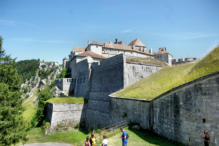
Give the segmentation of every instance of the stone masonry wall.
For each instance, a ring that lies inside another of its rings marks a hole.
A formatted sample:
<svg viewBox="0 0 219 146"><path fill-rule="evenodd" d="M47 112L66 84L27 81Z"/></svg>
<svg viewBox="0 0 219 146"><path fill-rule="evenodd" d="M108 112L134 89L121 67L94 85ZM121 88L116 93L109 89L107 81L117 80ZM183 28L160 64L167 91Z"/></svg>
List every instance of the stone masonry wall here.
<svg viewBox="0 0 219 146"><path fill-rule="evenodd" d="M88 100L88 108L86 114L87 115L86 120L86 125L90 128L103 127L107 125L111 122L110 113L110 100L108 96L111 93L121 89L124 87L124 78L123 74L124 64L124 59L123 55L118 55L105 60L101 61L99 65L97 64L92 65L92 69L90 83L90 88Z"/></svg>
<svg viewBox="0 0 219 146"><path fill-rule="evenodd" d="M83 110L84 112L85 108L84 104L80 103L70 104L55 104L47 103L47 118L50 122L51 127L52 129L56 127L56 126L60 124L65 125L72 124L70 125L74 126L78 124L84 119L84 115Z"/></svg>
<svg viewBox="0 0 219 146"><path fill-rule="evenodd" d="M77 64L77 74L75 79L76 81L75 80L74 96L79 97L86 97L88 92L88 87L89 89L88 85L90 73L90 69L89 65L90 66L87 59L82 61Z"/></svg>
<svg viewBox="0 0 219 146"><path fill-rule="evenodd" d="M125 69L124 73L125 81L125 87L126 87L140 80L141 79L146 77L150 75L155 72L156 72L162 68L161 66L155 66L142 64L132 63L125 63Z"/></svg>
<svg viewBox="0 0 219 146"><path fill-rule="evenodd" d="M193 82L185 85L173 91L159 97L152 102L153 112L153 117L151 117L153 120L153 131L161 135L173 140L183 143L187 145L203 145L203 133L204 129L208 130L210 134L211 138L211 145L219 145L219 92L219 74L208 77L204 79L200 79Z"/></svg>
<svg viewBox="0 0 219 146"><path fill-rule="evenodd" d="M211 141L210 145L214 146L219 145L218 141L219 137L219 73L215 73L201 78L191 82L178 87L160 96L149 102L141 100L121 98L111 97L110 106L111 111L110 112L111 117L114 119L114 122L125 120L129 122L133 122L138 123L141 127L145 129L149 129L160 135L172 140L182 143L186 145L199 146L203 146L203 132L205 129L209 131L211 137ZM124 117L124 113L127 113L127 117Z"/></svg>
<svg viewBox="0 0 219 146"><path fill-rule="evenodd" d="M75 85L72 79L73 78L62 78L60 79L55 79L55 85L59 87L58 88L65 92L67 94L69 94L70 91L73 90Z"/></svg>
<svg viewBox="0 0 219 146"><path fill-rule="evenodd" d="M112 116L110 99L108 95L125 87L139 80L144 77L148 76L148 75L153 73L162 68L158 66L142 65L131 63L126 63L125 55L121 54L116 56L115 56L102 61L98 64L93 64L91 70L91 75L90 80L88 98L89 96L87 115L87 126L92 128L97 127L104 127L109 124L114 123L114 121L119 121ZM108 119L106 120L101 120L103 119Z"/></svg>
<svg viewBox="0 0 219 146"><path fill-rule="evenodd" d="M113 123L119 123L125 121L129 123L131 122L133 123L137 123L144 129L149 129L150 127L150 102L143 100L136 100L125 98L116 98L112 97L111 100L111 116L113 120Z"/></svg>

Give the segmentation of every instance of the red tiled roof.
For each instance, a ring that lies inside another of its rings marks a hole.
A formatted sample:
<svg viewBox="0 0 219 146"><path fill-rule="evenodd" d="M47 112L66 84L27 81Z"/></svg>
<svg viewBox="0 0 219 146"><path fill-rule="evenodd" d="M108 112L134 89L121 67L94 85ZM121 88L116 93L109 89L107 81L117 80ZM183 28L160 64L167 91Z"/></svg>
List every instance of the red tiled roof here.
<svg viewBox="0 0 219 146"><path fill-rule="evenodd" d="M100 45L100 43L96 41L94 41L91 43L90 44L96 45Z"/></svg>
<svg viewBox="0 0 219 146"><path fill-rule="evenodd" d="M77 56L85 57L88 56L99 59L105 59L105 57L101 55L95 53L91 51L86 51L80 54L76 55Z"/></svg>
<svg viewBox="0 0 219 146"><path fill-rule="evenodd" d="M137 38L138 39L136 39L129 43L129 46L137 46L146 47L141 40Z"/></svg>
<svg viewBox="0 0 219 146"><path fill-rule="evenodd" d="M84 52L86 48L87 47L75 47L72 51L72 53L77 52Z"/></svg>
<svg viewBox="0 0 219 146"><path fill-rule="evenodd" d="M105 43L104 42L103 47L108 48L116 49L123 50L127 50L139 52L147 54L151 54L147 51L149 50L147 50L144 52L137 48L135 49L132 48L132 46L128 46L122 43L123 44L115 44L109 43Z"/></svg>
<svg viewBox="0 0 219 146"><path fill-rule="evenodd" d="M167 48L159 48L159 51L154 53L155 54L161 54L170 53L165 49Z"/></svg>
<svg viewBox="0 0 219 146"><path fill-rule="evenodd" d="M109 43L105 43L104 42L103 47L107 48L111 48L125 50L132 50L132 47L131 46L127 46L124 44L115 44Z"/></svg>

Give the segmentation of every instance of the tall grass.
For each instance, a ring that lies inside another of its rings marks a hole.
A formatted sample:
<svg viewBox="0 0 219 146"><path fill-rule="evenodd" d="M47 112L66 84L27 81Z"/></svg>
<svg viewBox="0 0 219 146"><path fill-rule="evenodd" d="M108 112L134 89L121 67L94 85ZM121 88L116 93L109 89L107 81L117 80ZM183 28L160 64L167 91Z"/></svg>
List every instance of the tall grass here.
<svg viewBox="0 0 219 146"><path fill-rule="evenodd" d="M178 86L186 83L206 75L219 71L219 46L212 51L204 58L198 62L196 63L192 63L170 67L167 67L147 77L117 93L114 95L121 97L133 98L150 100L160 95L165 92L174 88Z"/></svg>

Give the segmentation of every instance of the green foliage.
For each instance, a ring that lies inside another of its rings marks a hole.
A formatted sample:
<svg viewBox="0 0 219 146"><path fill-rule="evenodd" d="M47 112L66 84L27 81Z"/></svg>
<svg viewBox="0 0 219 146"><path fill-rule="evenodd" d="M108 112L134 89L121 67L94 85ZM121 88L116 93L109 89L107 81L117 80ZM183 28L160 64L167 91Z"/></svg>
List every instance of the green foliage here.
<svg viewBox="0 0 219 146"><path fill-rule="evenodd" d="M58 74L56 78L65 78L67 73L67 69L65 68L64 68L59 75Z"/></svg>
<svg viewBox="0 0 219 146"><path fill-rule="evenodd" d="M45 121L46 112L45 107L46 101L53 97L53 96L52 92L51 92L49 87L46 88L40 92L39 91L38 98L38 105L36 113L32 121L32 126L35 126L33 127L38 126L36 127L42 126L44 119Z"/></svg>
<svg viewBox="0 0 219 146"><path fill-rule="evenodd" d="M22 83L26 82L25 81L30 79L31 77L36 75L36 72L38 68L40 60L39 59L37 60L33 59L31 60L25 60L16 62L15 66L18 71L18 73L21 77L22 79Z"/></svg>
<svg viewBox="0 0 219 146"><path fill-rule="evenodd" d="M14 68L15 64L15 60L11 59L10 57L5 55L4 51L2 48L2 40L0 36L0 145L6 146L14 144L20 141L21 140L26 140L26 134L25 136L26 129L24 125L24 123L22 115L22 101L20 90L20 78L18 74L16 69Z"/></svg>
<svg viewBox="0 0 219 146"><path fill-rule="evenodd" d="M84 103L84 98L82 97L56 97L52 98L46 101L46 102L55 104L62 103L70 103L68 104L75 103Z"/></svg>
<svg viewBox="0 0 219 146"><path fill-rule="evenodd" d="M133 146L167 146L183 146L183 145L169 141L150 132L151 131L141 130L137 130L127 127L125 127L126 132L129 134L128 145ZM109 138L109 136L107 133L109 143L108 144L108 145L113 146L117 146L122 145L121 137L121 132L119 131L118 130L116 134L116 132L112 135Z"/></svg>
<svg viewBox="0 0 219 146"><path fill-rule="evenodd" d="M30 125L31 122L36 112L37 108L35 102L34 104L34 100L35 96L31 96L33 97L26 99L26 101L23 105L24 110L22 114L26 123Z"/></svg>
<svg viewBox="0 0 219 146"><path fill-rule="evenodd" d="M63 133L59 133L48 135L44 135L44 133L43 129L39 128L35 128L30 131L29 131L28 135L28 139L29 139L28 143L34 143L39 142L37 143L50 142L67 143L76 145L81 146L84 142L85 139L87 135L85 133L77 131Z"/></svg>
<svg viewBox="0 0 219 146"><path fill-rule="evenodd" d="M67 143L72 144L75 146L81 146L83 145L86 138L86 136L90 136L92 131L88 132L89 133L82 131L75 131L71 132L59 133L48 135L43 135L44 131L39 128L35 128L30 131L29 130L28 136L29 140L28 143L35 143L50 142ZM125 129L129 135L129 140L128 144L131 146L133 145L144 146L156 146L160 145L165 146L181 146L180 144L171 142L152 133L148 131L140 130L136 130L126 127L125 128ZM98 146L102 144L103 136L104 135L106 135L110 146L117 146L122 145L121 137L121 133L120 129L116 129L111 131L97 129L97 130L94 131L96 139L97 144Z"/></svg>
<svg viewBox="0 0 219 146"><path fill-rule="evenodd" d="M132 63L137 63L151 65L163 66L167 66L167 64L156 59L149 57L145 58L137 57L128 57L127 56L126 61Z"/></svg>
<svg viewBox="0 0 219 146"><path fill-rule="evenodd" d="M39 72L39 76L41 79L45 79L49 76L50 72L50 71L44 69L40 69Z"/></svg>
<svg viewBox="0 0 219 146"><path fill-rule="evenodd" d="M48 78L49 75L57 69L57 67L53 68L45 69L40 69L39 74L40 79L41 77L41 80L44 79Z"/></svg>
<svg viewBox="0 0 219 146"><path fill-rule="evenodd" d="M193 63L181 65L179 65L171 67L167 67L153 74L146 78L145 78L134 84L117 93L116 92L116 96L131 98L144 99L150 100L176 87L194 80L206 75L219 71L219 47L217 47L204 58L198 62L197 63Z"/></svg>

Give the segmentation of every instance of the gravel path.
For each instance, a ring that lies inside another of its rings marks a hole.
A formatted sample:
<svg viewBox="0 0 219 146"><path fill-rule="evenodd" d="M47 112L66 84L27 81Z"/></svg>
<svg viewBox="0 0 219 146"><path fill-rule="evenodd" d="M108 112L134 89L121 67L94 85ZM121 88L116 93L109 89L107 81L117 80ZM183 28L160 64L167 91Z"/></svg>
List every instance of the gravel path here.
<svg viewBox="0 0 219 146"><path fill-rule="evenodd" d="M26 144L23 146L71 146L73 145L60 143L54 143L48 142L46 143L38 143Z"/></svg>

